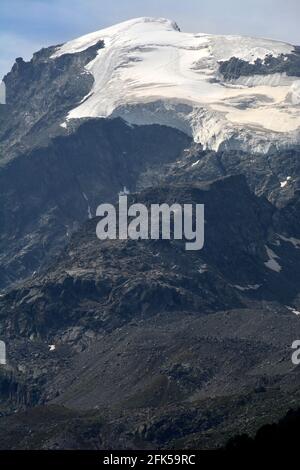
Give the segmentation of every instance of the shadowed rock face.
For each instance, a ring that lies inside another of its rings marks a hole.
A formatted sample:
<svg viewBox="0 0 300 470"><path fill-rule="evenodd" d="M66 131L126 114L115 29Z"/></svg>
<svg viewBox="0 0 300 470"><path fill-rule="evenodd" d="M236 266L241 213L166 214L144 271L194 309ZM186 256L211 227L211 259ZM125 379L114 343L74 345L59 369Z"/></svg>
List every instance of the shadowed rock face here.
<svg viewBox="0 0 300 470"><path fill-rule="evenodd" d="M231 439L226 446L226 451L244 453L249 452L253 455L258 452L263 453L271 453L271 455L283 455L283 453L287 454L294 451L297 446L297 431L299 427L300 419L300 409L291 409L286 415L277 422L274 422L261 427L253 437L246 434L240 434Z"/></svg>
<svg viewBox="0 0 300 470"><path fill-rule="evenodd" d="M184 250L184 241L116 240L98 241L95 232L97 219L90 220L75 234L62 254L44 274L38 275L0 299L1 336L10 346L9 353L11 376L2 380L26 385L27 402L18 401L16 393L2 401L2 409L6 414L13 406L21 411L30 404L46 406L12 418L0 420L0 426L8 426L8 436L3 442L14 448L11 435L34 420L34 436L39 433L38 446L45 448L66 447L102 448L193 447L216 447L241 430L251 432L257 428L261 414L265 417L263 422L277 418L289 407L291 397L298 402L299 373L290 361L290 348L298 327L298 317L284 305L297 307L299 291L299 249L278 237L279 223L291 224L292 216L287 217L265 200L252 195L243 177L227 177L209 184L164 186L148 189L130 196L132 202L155 203L163 202L204 203L206 208L206 246L202 251L191 253ZM54 419L58 411L66 430L63 438L60 431L52 429L51 436L44 434L46 421ZM81 410L92 410L93 433L82 436L72 432L73 419L80 423L83 429L90 429L91 422ZM265 246L271 247L282 268L280 272L271 271L265 264L269 259ZM19 444L31 448L36 441L29 439Z"/></svg>
<svg viewBox="0 0 300 470"><path fill-rule="evenodd" d="M79 102L87 95L92 87L94 79L83 67L96 56L98 50L104 47L104 42L100 42L78 54L66 55L54 62L50 58L56 47L45 48L34 54L31 62L24 62L22 58L17 59L11 71L4 78L6 89L6 105L2 107L0 135L0 165L9 160L37 146L47 145L52 138L63 133L60 124L64 121L64 117L74 102Z"/></svg>
<svg viewBox="0 0 300 470"><path fill-rule="evenodd" d="M225 80L233 80L243 76L262 75L268 75L276 73L285 73L289 76L300 77L300 47L295 46L293 54L282 54L277 57L273 57L272 55L267 55L264 60L258 58L253 64L241 59L232 56L229 60L220 62L219 72L221 73Z"/></svg>
<svg viewBox="0 0 300 470"><path fill-rule="evenodd" d="M0 252L0 288L21 280L43 267L56 255L79 225L95 213L98 204L115 200L119 191L126 185L131 190L135 190L139 175L148 168L175 160L190 142L189 138L178 131L158 126L130 127L120 120L109 121L99 120L85 123L72 136L58 137L45 147L40 148L16 158L0 169L0 223L1 227Z"/></svg>
<svg viewBox="0 0 300 470"><path fill-rule="evenodd" d="M4 288L31 275L46 266L63 247L72 233L92 214L100 203L114 201L118 192L125 185L132 191L143 188L176 183L194 183L232 174L245 174L250 188L258 194L263 194L280 207L292 199L299 181L299 153L296 149L289 152L267 156L249 156L237 152L223 153L203 152L199 146L192 145L190 138L174 129L158 126L142 126L130 127L120 120L91 120L79 126L73 134L63 137L56 137L51 143L19 156L0 168L0 221L1 225L0 252L0 288ZM289 175L290 179L283 189L280 184Z"/></svg>
<svg viewBox="0 0 300 470"><path fill-rule="evenodd" d="M178 161L164 166L162 172L158 168L154 168L141 178L139 187L153 186L163 184L203 182L231 175L244 175L251 190L259 196L264 196L273 204L279 207L283 207L293 200L295 194L299 189L300 159L299 147L280 152L275 150L266 155L256 154L249 154L237 151L226 152L228 151L218 152L205 151L198 145L192 145Z"/></svg>
<svg viewBox="0 0 300 470"><path fill-rule="evenodd" d="M73 235L70 242L62 253L44 273L36 274L23 285L11 291L0 300L3 322L3 334L35 335L50 339L57 328L75 326L80 321L110 330L134 318L155 315L162 311L180 310L206 313L245 306L245 296L253 301L273 301L288 305L297 302L300 257L295 238L289 238L298 214L276 209L267 200L254 196L249 190L244 177L231 176L208 184L165 186L150 188L130 196L129 202L140 202L148 206L153 203L205 204L205 244L203 250L193 252L185 251L185 240L113 240L99 241L96 235L97 219L92 219ZM7 301L11 312L6 323ZM270 264L271 257L278 262Z"/></svg>

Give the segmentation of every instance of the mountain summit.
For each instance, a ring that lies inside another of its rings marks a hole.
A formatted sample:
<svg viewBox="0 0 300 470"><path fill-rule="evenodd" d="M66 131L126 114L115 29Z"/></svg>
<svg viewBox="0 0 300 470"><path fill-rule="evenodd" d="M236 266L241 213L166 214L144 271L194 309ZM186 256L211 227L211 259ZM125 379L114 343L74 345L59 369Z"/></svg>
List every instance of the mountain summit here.
<svg viewBox="0 0 300 470"><path fill-rule="evenodd" d="M70 111L62 124L65 128L70 120L79 118L120 117L133 124L162 124L177 128L191 136L205 148L214 150L239 149L266 153L273 147L280 148L299 143L300 112L300 53L298 48L286 43L260 38L183 33L175 22L166 19L138 18L75 39L57 48L50 58L54 60L64 55L80 53L96 45L101 44L96 56L83 67L82 74L92 75L93 84L87 95Z"/></svg>

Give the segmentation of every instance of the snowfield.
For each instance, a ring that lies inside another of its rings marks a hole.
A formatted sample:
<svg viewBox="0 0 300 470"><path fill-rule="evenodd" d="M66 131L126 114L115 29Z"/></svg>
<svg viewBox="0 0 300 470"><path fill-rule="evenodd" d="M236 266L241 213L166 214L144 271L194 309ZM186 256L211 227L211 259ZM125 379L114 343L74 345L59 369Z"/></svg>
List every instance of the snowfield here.
<svg viewBox="0 0 300 470"><path fill-rule="evenodd" d="M96 58L86 66L86 71L94 76L94 84L90 94L67 115L66 120L93 117L121 117L131 124L161 124L177 128L192 136L206 148L217 150L234 148L255 152L266 152L275 147L286 147L300 142L299 78L276 73L272 75L244 77L225 83L218 71L220 62L235 57L252 63L258 58L264 59L267 54L278 55L291 53L294 49L292 45L266 39L246 37L183 33L174 22L164 19L138 18L73 40L58 48L52 56L53 60L64 54L70 54L82 51L104 39L105 47L99 50Z"/></svg>

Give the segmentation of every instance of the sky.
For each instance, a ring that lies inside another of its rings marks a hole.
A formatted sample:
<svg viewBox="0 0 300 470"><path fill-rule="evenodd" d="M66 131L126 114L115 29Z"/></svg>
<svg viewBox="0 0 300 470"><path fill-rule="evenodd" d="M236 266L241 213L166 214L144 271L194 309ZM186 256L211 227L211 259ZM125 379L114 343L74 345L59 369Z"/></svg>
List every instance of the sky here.
<svg viewBox="0 0 300 470"><path fill-rule="evenodd" d="M300 45L300 30L299 26L300 12L300 0L294 0L115 0L0 0L0 79L10 70L16 57L21 57L25 60L29 60L34 52L45 46L55 45L85 34L131 18L143 16L164 17L176 21L183 31L199 33L226 34L238 34L272 38Z"/></svg>

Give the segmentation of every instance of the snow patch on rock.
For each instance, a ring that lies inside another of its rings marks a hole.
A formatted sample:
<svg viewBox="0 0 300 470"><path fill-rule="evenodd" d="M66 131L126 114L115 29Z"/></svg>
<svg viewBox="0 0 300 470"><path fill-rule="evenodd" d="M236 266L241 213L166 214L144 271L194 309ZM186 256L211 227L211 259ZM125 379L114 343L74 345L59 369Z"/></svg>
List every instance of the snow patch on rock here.
<svg viewBox="0 0 300 470"><path fill-rule="evenodd" d="M294 308L289 306L286 306L286 308L296 315L299 316L300 314L300 312Z"/></svg>
<svg viewBox="0 0 300 470"><path fill-rule="evenodd" d="M285 181L280 182L280 187L282 188L286 187L288 183L291 179L291 176L288 176Z"/></svg>
<svg viewBox="0 0 300 470"><path fill-rule="evenodd" d="M83 197L87 203L87 207L88 217L90 219L92 219L92 213L88 198L86 194L87 193L82 192Z"/></svg>
<svg viewBox="0 0 300 470"><path fill-rule="evenodd" d="M286 237L282 235L279 235L279 238L284 241L292 244L296 249L300 249L300 239L298 239L294 237Z"/></svg>
<svg viewBox="0 0 300 470"><path fill-rule="evenodd" d="M264 263L266 267L278 273L280 273L282 269L282 268L278 262L275 260L280 258L277 256L275 252L268 247L266 245L266 249L269 259L268 261Z"/></svg>
<svg viewBox="0 0 300 470"><path fill-rule="evenodd" d="M257 290L262 286L258 284L254 284L256 285L249 285L245 286L235 285L233 287L241 291L246 291Z"/></svg>

